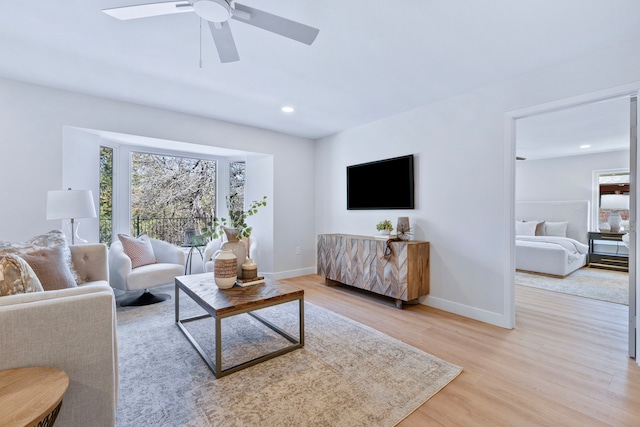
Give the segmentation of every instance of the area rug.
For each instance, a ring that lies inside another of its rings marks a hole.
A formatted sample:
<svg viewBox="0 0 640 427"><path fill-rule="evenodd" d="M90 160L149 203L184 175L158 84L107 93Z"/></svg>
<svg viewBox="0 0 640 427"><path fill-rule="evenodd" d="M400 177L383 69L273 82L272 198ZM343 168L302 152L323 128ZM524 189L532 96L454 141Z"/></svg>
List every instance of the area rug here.
<svg viewBox="0 0 640 427"><path fill-rule="evenodd" d="M516 271L515 282L516 284L584 297L606 301L621 304L628 305L629 297L629 278L628 273L602 269L590 268L582 268L563 278L559 278Z"/></svg>
<svg viewBox="0 0 640 427"><path fill-rule="evenodd" d="M383 334L373 329L311 304L305 303L305 347L218 379L211 372L174 323L174 299L150 306L118 308L119 396L116 426L394 426L454 379L462 369ZM223 360L239 362L288 343L248 315L243 314L222 320ZM262 315L297 337L297 303L288 303L259 311ZM206 319L186 324L190 331L210 354L213 350L213 321ZM200 309L181 293L181 313L198 314Z"/></svg>

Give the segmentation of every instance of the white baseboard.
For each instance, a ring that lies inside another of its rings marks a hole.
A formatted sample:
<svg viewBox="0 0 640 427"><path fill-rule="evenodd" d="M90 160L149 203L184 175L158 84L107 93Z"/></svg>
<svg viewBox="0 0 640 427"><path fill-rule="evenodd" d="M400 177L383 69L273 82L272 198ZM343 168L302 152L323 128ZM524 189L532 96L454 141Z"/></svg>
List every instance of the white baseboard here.
<svg viewBox="0 0 640 427"><path fill-rule="evenodd" d="M431 296L427 296L421 303L428 306L439 309L473 319L504 328L512 329L508 317L504 314L492 312L443 299Z"/></svg>

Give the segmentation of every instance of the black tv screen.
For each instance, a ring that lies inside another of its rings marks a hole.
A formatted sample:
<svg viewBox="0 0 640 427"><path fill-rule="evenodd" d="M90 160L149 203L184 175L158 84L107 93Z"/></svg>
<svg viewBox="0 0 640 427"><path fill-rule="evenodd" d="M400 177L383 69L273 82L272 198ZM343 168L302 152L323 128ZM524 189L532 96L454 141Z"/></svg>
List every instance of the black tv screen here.
<svg viewBox="0 0 640 427"><path fill-rule="evenodd" d="M347 168L347 210L355 210L398 209L414 209L414 178L413 155L409 155L367 163L349 166Z"/></svg>

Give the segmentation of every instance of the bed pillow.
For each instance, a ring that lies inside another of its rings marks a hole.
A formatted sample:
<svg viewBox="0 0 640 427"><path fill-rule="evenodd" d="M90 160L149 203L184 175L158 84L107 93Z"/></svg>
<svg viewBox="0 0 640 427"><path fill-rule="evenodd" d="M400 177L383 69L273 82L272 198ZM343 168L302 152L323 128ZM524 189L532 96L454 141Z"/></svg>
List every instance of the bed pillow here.
<svg viewBox="0 0 640 427"><path fill-rule="evenodd" d="M548 236L567 237L566 235L567 231L568 223L567 221L559 222L553 222L545 221L545 235Z"/></svg>
<svg viewBox="0 0 640 427"><path fill-rule="evenodd" d="M124 252L131 260L132 268L136 268L142 266L156 263L155 255L150 240L146 234L141 235L137 239L123 234L118 234L118 237L122 244Z"/></svg>
<svg viewBox="0 0 640 427"><path fill-rule="evenodd" d="M535 236L544 236L545 234L545 225L544 227L545 222L544 220L542 221L531 221L527 220L522 222L534 222L536 223Z"/></svg>
<svg viewBox="0 0 640 427"><path fill-rule="evenodd" d="M43 291L43 288L34 271L25 260L18 256L13 254L8 254L0 259L0 296L14 295L22 293L37 292Z"/></svg>
<svg viewBox="0 0 640 427"><path fill-rule="evenodd" d="M523 236L534 236L538 222L536 221L515 221L515 234Z"/></svg>

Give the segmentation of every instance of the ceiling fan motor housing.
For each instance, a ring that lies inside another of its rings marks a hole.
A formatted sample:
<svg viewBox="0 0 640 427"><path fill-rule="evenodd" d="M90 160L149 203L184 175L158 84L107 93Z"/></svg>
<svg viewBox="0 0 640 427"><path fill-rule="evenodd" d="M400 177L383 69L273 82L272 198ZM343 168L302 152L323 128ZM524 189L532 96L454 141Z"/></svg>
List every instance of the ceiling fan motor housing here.
<svg viewBox="0 0 640 427"><path fill-rule="evenodd" d="M231 16L230 5L226 0L193 0L192 3L195 13L202 18L211 22L227 22Z"/></svg>

